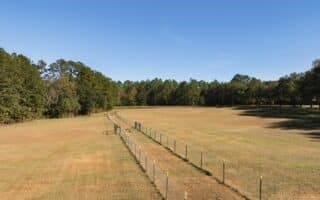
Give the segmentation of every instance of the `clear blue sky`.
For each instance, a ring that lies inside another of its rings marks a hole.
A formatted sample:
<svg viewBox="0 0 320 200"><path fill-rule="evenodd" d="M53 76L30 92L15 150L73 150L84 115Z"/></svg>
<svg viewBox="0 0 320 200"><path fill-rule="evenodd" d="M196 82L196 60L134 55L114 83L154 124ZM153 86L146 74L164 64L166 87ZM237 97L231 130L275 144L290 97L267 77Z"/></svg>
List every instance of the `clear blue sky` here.
<svg viewBox="0 0 320 200"><path fill-rule="evenodd" d="M311 67L311 63L315 58L320 57L320 0L255 0L185 1L163 0L155 1L147 0L143 1L135 0L49 0L2 0L0 6L0 46L10 52L23 53L36 62L41 58L50 63L59 58L78 60L116 80L134 80L151 79L157 77L168 79L187 80L191 77L210 81L216 79L223 81L229 80L235 73L248 74L265 80L276 79L281 76L294 71L301 72Z"/></svg>

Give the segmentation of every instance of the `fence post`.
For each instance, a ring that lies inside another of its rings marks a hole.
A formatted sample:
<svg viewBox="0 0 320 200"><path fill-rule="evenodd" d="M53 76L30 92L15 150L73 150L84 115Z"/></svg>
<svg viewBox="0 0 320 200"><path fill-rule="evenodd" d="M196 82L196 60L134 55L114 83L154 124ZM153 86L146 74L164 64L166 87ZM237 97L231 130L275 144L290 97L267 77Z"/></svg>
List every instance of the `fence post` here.
<svg viewBox="0 0 320 200"><path fill-rule="evenodd" d="M168 180L169 172L167 172L166 175L166 184L165 197L166 200L168 199Z"/></svg>
<svg viewBox="0 0 320 200"><path fill-rule="evenodd" d="M160 144L162 144L162 133L160 133Z"/></svg>
<svg viewBox="0 0 320 200"><path fill-rule="evenodd" d="M174 140L174 152L176 152L176 140Z"/></svg>
<svg viewBox="0 0 320 200"><path fill-rule="evenodd" d="M153 160L153 183L155 183L155 160Z"/></svg>
<svg viewBox="0 0 320 200"><path fill-rule="evenodd" d="M118 125L114 124L114 133L117 134L117 126Z"/></svg>
<svg viewBox="0 0 320 200"><path fill-rule="evenodd" d="M225 181L225 161L223 161L223 165L222 174L222 182L224 185Z"/></svg>
<svg viewBox="0 0 320 200"><path fill-rule="evenodd" d="M136 143L135 145L135 158L137 154L136 147Z"/></svg>
<svg viewBox="0 0 320 200"><path fill-rule="evenodd" d="M184 200L187 200L188 198L188 193L186 191L184 194Z"/></svg>
<svg viewBox="0 0 320 200"><path fill-rule="evenodd" d="M203 152L201 152L200 166L202 170L203 167Z"/></svg>
<svg viewBox="0 0 320 200"><path fill-rule="evenodd" d="M262 181L263 177L261 176L260 175L259 188L259 200L262 200Z"/></svg>
<svg viewBox="0 0 320 200"><path fill-rule="evenodd" d="M141 146L139 146L139 160L138 158L140 164L141 162Z"/></svg>
<svg viewBox="0 0 320 200"><path fill-rule="evenodd" d="M147 174L147 153L145 153L145 170Z"/></svg>
<svg viewBox="0 0 320 200"><path fill-rule="evenodd" d="M188 154L188 148L186 143L185 148L185 159L188 160L188 156L187 158Z"/></svg>

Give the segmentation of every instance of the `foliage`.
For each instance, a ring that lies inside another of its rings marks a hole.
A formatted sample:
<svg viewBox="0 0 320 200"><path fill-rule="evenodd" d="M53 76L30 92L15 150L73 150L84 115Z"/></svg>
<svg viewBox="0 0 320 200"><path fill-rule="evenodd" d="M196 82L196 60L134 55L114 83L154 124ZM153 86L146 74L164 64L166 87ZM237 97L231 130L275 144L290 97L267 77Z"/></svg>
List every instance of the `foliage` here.
<svg viewBox="0 0 320 200"><path fill-rule="evenodd" d="M79 114L89 114L96 111L110 109L113 105L117 104L118 98L118 87L116 83L102 74L91 69L82 63L60 59L48 66L42 59L36 65L30 61L27 57L13 53L11 55L4 50L0 48L0 123L7 123L42 117L42 116L57 117L73 116Z"/></svg>
<svg viewBox="0 0 320 200"><path fill-rule="evenodd" d="M167 80L157 79L139 82L127 81L123 83L119 83L120 87L120 105L201 105L212 106L245 105L260 105L267 104L272 105L276 104L283 105L291 105L295 106L305 104L311 105L315 103L320 104L320 60L313 61L313 69L304 73L295 73L282 77L277 81L263 81L256 78L245 75L237 74L232 78L230 82L219 82L215 80L211 82L199 81L192 79L188 81L177 82L173 80Z"/></svg>
<svg viewBox="0 0 320 200"><path fill-rule="evenodd" d="M23 55L11 54L0 48L0 123L6 123L36 118L44 116L55 117L73 116L80 114L88 114L99 111L111 109L115 105L195 105L210 106L259 105L266 104L291 105L295 106L305 104L312 106L316 104L320 105L320 60L315 60L311 69L304 73L295 73L282 77L276 81L263 81L247 75L236 74L229 82L220 82L216 81L208 82L191 79L187 81L164 80L157 78L152 80L116 82L80 62L68 61L61 59L48 65L42 60L35 64Z"/></svg>

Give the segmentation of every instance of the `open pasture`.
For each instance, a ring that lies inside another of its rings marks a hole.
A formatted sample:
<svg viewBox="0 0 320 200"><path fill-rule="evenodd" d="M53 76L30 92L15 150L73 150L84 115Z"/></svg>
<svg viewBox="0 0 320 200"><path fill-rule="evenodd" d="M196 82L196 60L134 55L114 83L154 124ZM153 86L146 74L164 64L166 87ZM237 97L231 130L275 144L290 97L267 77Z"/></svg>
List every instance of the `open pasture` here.
<svg viewBox="0 0 320 200"><path fill-rule="evenodd" d="M102 113L88 117L82 117L62 119L42 120L4 126L0 127L0 199L112 199L116 200L121 199L134 199L138 200L143 199L160 199L159 195L148 179L141 170L120 139L118 135L113 134L113 128Z"/></svg>
<svg viewBox="0 0 320 200"><path fill-rule="evenodd" d="M226 183L234 186L241 191L254 199L258 198L259 178L263 175L262 199L320 199L320 130L317 124L319 111L301 112L300 108L294 112L284 109L276 113L273 109L268 110L253 108L211 108L189 107L165 107L159 108L146 107L131 109L118 109L118 113L125 118L140 121L144 125L152 128L171 137L188 144L192 148L205 152L205 167L212 171L214 176L221 178L222 164L224 160L226 169Z"/></svg>

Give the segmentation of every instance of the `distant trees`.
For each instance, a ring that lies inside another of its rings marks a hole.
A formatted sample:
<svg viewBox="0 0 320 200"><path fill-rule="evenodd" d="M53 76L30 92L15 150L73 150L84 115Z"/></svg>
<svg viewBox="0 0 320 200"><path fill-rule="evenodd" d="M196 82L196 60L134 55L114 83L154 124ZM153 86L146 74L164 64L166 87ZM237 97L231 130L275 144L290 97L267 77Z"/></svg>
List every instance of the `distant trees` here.
<svg viewBox="0 0 320 200"><path fill-rule="evenodd" d="M28 58L22 55L12 54L7 53L4 49L0 49L0 123L7 123L37 118L44 116L53 117L59 117L72 116L80 114L87 114L98 111L110 109L113 105L118 104L118 85L113 81L102 74L91 69L82 63L60 59L48 66L42 59L36 64L32 63Z"/></svg>
<svg viewBox="0 0 320 200"><path fill-rule="evenodd" d="M232 78L230 82L219 82L215 80L211 82L199 81L192 79L188 81L177 82L173 80L163 80L159 79L137 82L127 81L123 83L119 83L121 98L120 105L201 105L210 106L255 105L272 105L276 104L280 106L285 105L290 105L295 106L305 104L313 105L314 104L320 104L320 59L313 62L312 69L304 73L295 73L282 77L276 81L263 81L256 78L245 75L237 74Z"/></svg>
<svg viewBox="0 0 320 200"><path fill-rule="evenodd" d="M116 105L190 105L213 106L252 105L290 105L294 106L308 104L312 107L315 103L320 106L320 59L313 61L311 69L304 73L295 73L282 77L276 81L263 81L247 75L236 74L229 82L222 82L216 81L209 82L192 79L188 81L163 80L158 78L152 80L116 82L80 62L68 61L61 59L48 65L42 60L35 64L23 55L11 54L0 48L0 123L7 123L42 117L57 117L74 116L80 114L86 114L109 109Z"/></svg>

